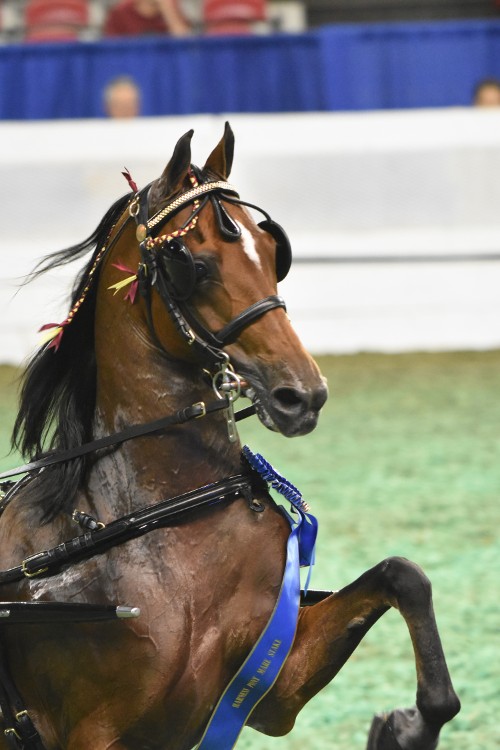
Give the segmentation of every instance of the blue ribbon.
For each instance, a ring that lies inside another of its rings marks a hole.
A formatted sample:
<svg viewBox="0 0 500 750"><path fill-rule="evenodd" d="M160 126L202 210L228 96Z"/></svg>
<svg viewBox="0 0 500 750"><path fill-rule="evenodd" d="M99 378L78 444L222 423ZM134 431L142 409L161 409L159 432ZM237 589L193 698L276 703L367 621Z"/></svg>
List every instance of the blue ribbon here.
<svg viewBox="0 0 500 750"><path fill-rule="evenodd" d="M251 467L280 494L286 498L298 513L300 518L299 545L300 566L309 566L308 575L304 589L307 594L311 573L311 567L315 562L315 547L318 529L318 520L310 513L299 489L278 473L271 464L266 461L261 454L254 454L247 445L241 451Z"/></svg>
<svg viewBox="0 0 500 750"><path fill-rule="evenodd" d="M243 452L250 465L278 491L286 497L297 510L297 521L285 513L291 525L291 530L287 544L287 553L284 573L279 595L272 614L264 630L245 661L224 691L206 728L197 750L229 750L233 748L249 716L274 685L293 645L300 606L300 565L312 565L314 561L314 550L318 521L304 510L305 506L299 491L279 474L258 454L253 454L246 445Z"/></svg>

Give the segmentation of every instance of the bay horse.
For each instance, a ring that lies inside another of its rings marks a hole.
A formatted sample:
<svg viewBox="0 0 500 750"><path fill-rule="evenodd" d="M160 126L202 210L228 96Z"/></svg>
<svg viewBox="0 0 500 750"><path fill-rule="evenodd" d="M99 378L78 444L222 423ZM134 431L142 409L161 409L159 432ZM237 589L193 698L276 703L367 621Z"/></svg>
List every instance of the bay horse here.
<svg viewBox="0 0 500 750"><path fill-rule="evenodd" d="M141 191L127 175L132 189L109 210L90 239L48 258L47 269L93 253L76 282L69 318L49 331L49 339L32 358L25 374L14 435L16 445L35 461L93 440L100 449L30 473L4 505L0 526L0 565L5 569L23 562L23 581L2 583L2 599L31 602L126 603L140 608L141 616L113 625L98 622L2 626L0 636L9 670L40 737L40 746L49 750L188 750L198 745L218 699L255 644L274 610L283 577L290 524L264 486L255 486L250 499L238 493L159 526L152 531L63 569L48 579L30 566L31 557L74 537L73 508L105 530L126 513L129 519L151 504L241 475L242 458L228 395L240 390L252 399L262 424L289 437L313 431L327 396L326 384L292 327L276 288L291 263L285 232L267 216L259 225L227 181L233 160L234 136L229 125L201 171L191 164L191 130L180 138L161 177ZM300 610L291 650L274 684L248 717L247 724L269 736L289 733L301 708L337 674L372 625L392 606L398 609L406 622L414 648L417 674L416 705L374 717L367 744L368 750L434 750L442 726L458 712L460 704L452 686L433 613L430 582L416 565L402 558L388 558L363 574L358 580ZM98 440L132 424L147 422L194 403L199 418L104 448ZM0 748L25 747L12 732L0 736ZM225 409L203 414L215 390Z"/></svg>

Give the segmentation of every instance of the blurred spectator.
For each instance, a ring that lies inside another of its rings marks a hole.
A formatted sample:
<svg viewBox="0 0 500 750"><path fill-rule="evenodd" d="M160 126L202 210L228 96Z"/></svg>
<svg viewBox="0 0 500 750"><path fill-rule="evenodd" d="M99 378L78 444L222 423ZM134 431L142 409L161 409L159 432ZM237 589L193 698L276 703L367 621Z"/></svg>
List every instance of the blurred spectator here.
<svg viewBox="0 0 500 750"><path fill-rule="evenodd" d="M89 27L89 5L87 0L27 0L24 6L24 27L25 31L24 38L28 41L35 41L78 40Z"/></svg>
<svg viewBox="0 0 500 750"><path fill-rule="evenodd" d="M150 34L169 34L173 36L181 36L189 33L189 27L177 5L176 0L119 0L109 11L103 29L103 36L140 36Z"/></svg>
<svg viewBox="0 0 500 750"><path fill-rule="evenodd" d="M500 81L495 79L485 79L477 84L474 91L473 102L474 106L487 107L493 107L500 106Z"/></svg>
<svg viewBox="0 0 500 750"><path fill-rule="evenodd" d="M236 2L232 0L203 0L202 8L204 31L208 34L248 34L254 32L258 24L267 21L267 0L240 0Z"/></svg>
<svg viewBox="0 0 500 750"><path fill-rule="evenodd" d="M103 94L103 102L106 115L111 118L123 119L136 117L140 115L141 105L141 98L140 89L131 77L127 76L120 76L110 81L105 88Z"/></svg>

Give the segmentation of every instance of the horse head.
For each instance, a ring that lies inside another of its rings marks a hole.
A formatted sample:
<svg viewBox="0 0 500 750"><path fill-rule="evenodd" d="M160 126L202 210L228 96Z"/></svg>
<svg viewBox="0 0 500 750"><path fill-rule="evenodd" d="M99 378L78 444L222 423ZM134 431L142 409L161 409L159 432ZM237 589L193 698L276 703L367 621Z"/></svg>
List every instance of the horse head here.
<svg viewBox="0 0 500 750"><path fill-rule="evenodd" d="M291 248L284 230L262 209L241 199L229 180L235 140L228 124L223 136L201 170L191 164L191 130L180 138L161 177L139 191L128 175L133 192L122 197L111 207L91 237L44 260L39 273L93 253L77 280L68 317L56 326L48 325L48 340L33 357L25 373L18 416L13 435L14 443L25 456L39 455L48 449L64 450L138 422L146 422L192 402L207 402L214 390L222 399L230 388L231 400L241 393L251 398L263 425L286 436L304 435L315 427L328 390L316 364L302 346L288 318L284 301L277 293L277 285L290 269ZM225 440L224 418L221 414L170 436L169 461L178 453L178 440L183 440L183 455L207 466L203 474L208 482L239 464L239 452ZM70 507L77 491L88 482L88 469L94 465L98 474L107 461L93 462L79 457L69 467L55 466L32 484L32 496L47 518L55 516L60 509ZM159 464L163 469L165 485L181 473L179 467L165 466L163 441L155 441L127 463L144 467L146 460L151 475L158 476ZM225 464L216 468L214 456ZM265 217L255 222L255 212Z"/></svg>
<svg viewBox="0 0 500 750"><path fill-rule="evenodd" d="M125 220L118 224L108 243L110 248L101 275L101 284L118 287L125 269L137 270L137 303L124 310L122 296L114 297L114 304L107 304L99 323L105 331L121 329L117 338L130 337L132 330L159 357L200 366L213 374L226 361L236 372L244 394L254 400L259 418L267 427L288 436L305 434L316 426L319 412L327 397L327 389L316 365L301 344L286 313L285 303L277 294L277 283L287 274L291 260L290 244L284 230L263 210L241 200L233 187L228 183L234 153L234 136L227 123L224 134L201 170L191 164L191 130L180 138L162 175L145 190L137 192L128 208L135 221ZM256 223L249 209L263 213L264 220ZM110 339L105 337L102 346L107 351ZM117 366L118 352L113 361Z"/></svg>

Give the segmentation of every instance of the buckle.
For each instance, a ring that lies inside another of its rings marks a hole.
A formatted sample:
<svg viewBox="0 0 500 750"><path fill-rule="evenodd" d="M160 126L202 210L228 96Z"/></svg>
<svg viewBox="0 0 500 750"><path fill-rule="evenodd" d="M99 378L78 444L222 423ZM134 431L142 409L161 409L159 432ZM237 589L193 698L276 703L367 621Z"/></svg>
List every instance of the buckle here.
<svg viewBox="0 0 500 750"><path fill-rule="evenodd" d="M36 577L48 571L48 567L41 567L31 572L28 567L28 564L38 558L43 557L46 553L39 553L25 559L21 565L21 570L25 577L30 578Z"/></svg>
<svg viewBox="0 0 500 750"><path fill-rule="evenodd" d="M206 416L207 412L206 406L205 402L201 401L193 404L193 408L197 408L196 407L200 408L200 414L196 415L196 419L202 418Z"/></svg>

